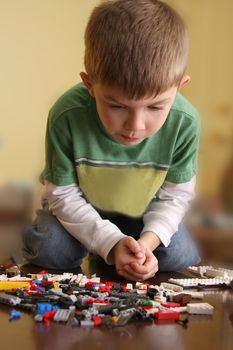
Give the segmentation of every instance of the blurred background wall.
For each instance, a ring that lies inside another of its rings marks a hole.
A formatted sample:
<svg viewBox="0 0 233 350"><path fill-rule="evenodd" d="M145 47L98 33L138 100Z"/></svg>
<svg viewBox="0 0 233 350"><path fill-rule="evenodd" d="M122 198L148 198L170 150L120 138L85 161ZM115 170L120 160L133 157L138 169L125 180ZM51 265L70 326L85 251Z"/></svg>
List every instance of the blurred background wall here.
<svg viewBox="0 0 233 350"><path fill-rule="evenodd" d="M46 121L49 109L56 99L68 88L80 81L79 73L83 68L83 53L84 49L83 36L88 17L91 11L101 0L51 0L47 1L31 0L0 0L0 75L1 79L0 92L1 99L0 108L0 185L10 181L27 181L33 184L37 184L39 174L43 167L44 157L44 142ZM190 84L182 90L183 94L188 97L199 110L201 114L202 124L202 136L200 154L200 171L198 187L200 193L207 195L217 194L221 185L223 173L232 158L233 138L233 44L232 36L233 32L232 18L233 8L233 0L165 0L182 15L186 22L190 33L190 55L188 71L192 79Z"/></svg>
<svg viewBox="0 0 233 350"><path fill-rule="evenodd" d="M191 100L200 111L202 124L202 131L199 161L199 168L198 189L201 194L211 196L217 196L223 185L223 178L231 163L233 168L233 54L233 24L232 20L233 8L233 0L166 0L166 2L177 10L185 20L187 25L190 37L190 54L189 59L188 72L191 76L191 82L183 89L182 93Z"/></svg>
<svg viewBox="0 0 233 350"><path fill-rule="evenodd" d="M84 50L83 35L86 24L91 11L101 1L95 0L19 0L0 0L0 92L0 185L10 181L25 181L30 183L37 184L39 174L43 166L44 160L44 142L46 122L49 108L62 93L80 80L79 73L83 68L83 54Z"/></svg>

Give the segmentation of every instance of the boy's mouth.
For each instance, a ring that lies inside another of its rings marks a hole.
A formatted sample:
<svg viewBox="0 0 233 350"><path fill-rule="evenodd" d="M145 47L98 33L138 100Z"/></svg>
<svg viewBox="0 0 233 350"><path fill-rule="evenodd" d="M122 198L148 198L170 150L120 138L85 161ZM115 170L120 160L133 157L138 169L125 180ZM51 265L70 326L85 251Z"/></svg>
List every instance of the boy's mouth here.
<svg viewBox="0 0 233 350"><path fill-rule="evenodd" d="M138 137L131 137L123 135L120 135L121 138L125 141L131 143L131 142L134 143L139 141L141 139Z"/></svg>

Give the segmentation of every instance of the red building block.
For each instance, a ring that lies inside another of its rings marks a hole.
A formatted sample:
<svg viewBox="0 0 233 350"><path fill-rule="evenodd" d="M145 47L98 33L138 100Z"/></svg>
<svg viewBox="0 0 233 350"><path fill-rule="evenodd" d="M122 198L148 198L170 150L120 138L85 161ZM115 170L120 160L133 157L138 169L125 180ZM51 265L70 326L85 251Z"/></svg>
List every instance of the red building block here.
<svg viewBox="0 0 233 350"><path fill-rule="evenodd" d="M179 312L165 311L160 311L155 313L154 312L154 317L159 320L179 320L180 318L180 314Z"/></svg>

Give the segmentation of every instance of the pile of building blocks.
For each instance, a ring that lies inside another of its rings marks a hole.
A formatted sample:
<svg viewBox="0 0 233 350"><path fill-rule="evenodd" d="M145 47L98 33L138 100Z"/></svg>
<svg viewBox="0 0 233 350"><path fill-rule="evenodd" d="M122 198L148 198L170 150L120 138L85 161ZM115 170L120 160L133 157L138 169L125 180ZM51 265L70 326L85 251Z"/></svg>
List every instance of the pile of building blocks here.
<svg viewBox="0 0 233 350"><path fill-rule="evenodd" d="M146 284L137 282L134 286L130 283L124 285L119 283L109 282L101 283L100 278L94 277L89 279L84 275L80 274L76 275L70 274L57 275L45 274L40 274L27 277L16 276L9 278L3 275L0 276L0 289L5 291L0 293L0 303L11 305L18 309L32 311L35 315L36 322L43 322L47 323L51 321L67 323L70 318L72 326L95 326L103 324L114 326L124 325L131 319L144 321L156 319L159 320L180 320L180 313L188 311L187 307L192 299L192 295L184 293L182 287L166 283L161 283L160 286Z"/></svg>
<svg viewBox="0 0 233 350"><path fill-rule="evenodd" d="M28 311L32 313L36 322L42 322L47 324L51 322L68 323L75 327L90 327L105 326L112 327L123 326L131 321L151 322L165 320L175 321L186 327L189 314L212 315L214 310L213 306L205 302L192 302L192 299L203 299L205 293L191 289L187 290L184 288L200 286L198 280L206 281L205 287L219 287L218 280L224 278L226 287L231 289L233 277L229 274L216 278L213 284L213 278L174 279L155 285L140 282L123 284L109 281L103 283L95 275L90 278L82 274L65 273L61 275L49 274L46 270L36 274L29 274L25 276L21 274L12 275L0 274L0 304L5 304L14 308L9 314L10 320L20 318L20 310Z"/></svg>

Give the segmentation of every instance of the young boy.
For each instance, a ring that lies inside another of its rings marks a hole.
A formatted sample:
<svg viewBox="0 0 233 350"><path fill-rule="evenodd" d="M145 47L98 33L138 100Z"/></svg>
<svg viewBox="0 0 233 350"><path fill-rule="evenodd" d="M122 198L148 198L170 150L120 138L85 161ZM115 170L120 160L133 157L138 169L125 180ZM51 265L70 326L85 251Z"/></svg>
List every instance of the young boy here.
<svg viewBox="0 0 233 350"><path fill-rule="evenodd" d="M152 0L117 0L103 3L92 11L85 33L85 72L80 73L82 83L76 85L59 98L49 112L46 136L46 166L40 177L43 184L42 209L37 210L36 223L24 229L23 235L25 256L33 263L46 268L64 270L78 267L88 251L98 254L109 264L115 264L117 273L130 280L144 280L153 276L158 270L169 271L181 269L200 261L195 245L181 222L194 193L199 133L199 119L195 108L177 91L191 79L185 73L188 51L188 38L184 23L176 12L163 2Z"/></svg>

